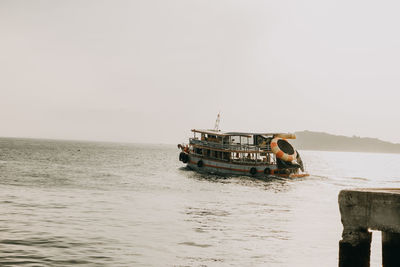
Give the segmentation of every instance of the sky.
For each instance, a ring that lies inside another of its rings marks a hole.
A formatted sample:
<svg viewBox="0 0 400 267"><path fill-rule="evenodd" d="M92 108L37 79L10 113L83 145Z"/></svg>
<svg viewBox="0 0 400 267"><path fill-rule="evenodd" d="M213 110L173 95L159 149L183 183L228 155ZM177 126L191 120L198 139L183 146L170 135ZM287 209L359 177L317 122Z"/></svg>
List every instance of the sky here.
<svg viewBox="0 0 400 267"><path fill-rule="evenodd" d="M400 144L400 21L398 1L321 0L241 0L154 0L110 1L0 0L0 136L88 140L146 143L179 143L185 141L193 128L213 128L217 114L221 113L220 129L228 131L289 132L307 130L349 136L374 137Z"/></svg>

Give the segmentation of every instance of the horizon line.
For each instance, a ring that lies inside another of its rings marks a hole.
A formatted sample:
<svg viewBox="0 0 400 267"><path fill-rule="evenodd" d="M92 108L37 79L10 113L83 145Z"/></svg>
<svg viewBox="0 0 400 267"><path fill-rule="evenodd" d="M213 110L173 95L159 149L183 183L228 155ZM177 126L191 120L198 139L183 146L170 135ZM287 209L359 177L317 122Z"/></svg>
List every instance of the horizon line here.
<svg viewBox="0 0 400 267"><path fill-rule="evenodd" d="M175 143L156 142L142 141L119 141L115 140L93 139L84 139L76 138L78 139L63 138L43 137L21 136L0 136L0 138L19 139L27 139L42 140L65 141L88 142L110 143L129 144L150 144L171 145L175 145ZM370 139L374 139L396 145L400 145L400 143L398 143L381 139L377 137L365 137L354 135L351 136L334 134L326 132L318 131L303 130L299 131L294 131L294 133L303 132L310 132L314 133L327 134L333 136L351 138L358 138L363 139L361 138Z"/></svg>

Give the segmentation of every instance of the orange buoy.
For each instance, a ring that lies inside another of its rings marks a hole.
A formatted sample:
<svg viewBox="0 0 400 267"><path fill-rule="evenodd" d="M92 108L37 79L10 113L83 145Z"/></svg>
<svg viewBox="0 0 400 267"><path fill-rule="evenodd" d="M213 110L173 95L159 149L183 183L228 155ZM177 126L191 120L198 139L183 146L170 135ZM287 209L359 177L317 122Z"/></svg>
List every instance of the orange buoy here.
<svg viewBox="0 0 400 267"><path fill-rule="evenodd" d="M276 155L277 158L282 159L282 160L287 162L291 162L295 159L297 155L296 151L290 143L283 138L277 137L272 140L270 144L272 152Z"/></svg>

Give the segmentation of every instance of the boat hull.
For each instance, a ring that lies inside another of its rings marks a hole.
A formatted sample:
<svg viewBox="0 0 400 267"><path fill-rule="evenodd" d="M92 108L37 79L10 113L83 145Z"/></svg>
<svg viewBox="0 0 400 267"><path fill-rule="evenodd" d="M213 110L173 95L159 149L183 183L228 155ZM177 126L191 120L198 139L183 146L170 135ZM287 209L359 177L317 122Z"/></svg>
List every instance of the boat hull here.
<svg viewBox="0 0 400 267"><path fill-rule="evenodd" d="M270 175L284 177L302 177L307 176L307 174L291 173L287 173L287 170L279 170L276 165L272 164L262 164L240 163L235 163L211 159L191 154L189 154L189 158L187 163L187 167L195 171L214 174L223 175L247 176L258 177L258 178L270 176ZM203 163L199 164L200 160Z"/></svg>

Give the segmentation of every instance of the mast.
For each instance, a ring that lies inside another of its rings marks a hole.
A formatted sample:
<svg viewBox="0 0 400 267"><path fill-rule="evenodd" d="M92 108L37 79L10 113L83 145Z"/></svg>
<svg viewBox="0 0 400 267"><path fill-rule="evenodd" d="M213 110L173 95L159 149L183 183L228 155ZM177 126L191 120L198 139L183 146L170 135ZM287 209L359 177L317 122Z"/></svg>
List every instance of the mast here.
<svg viewBox="0 0 400 267"><path fill-rule="evenodd" d="M220 116L220 111L217 116L217 117L214 128L215 131L221 131L219 130Z"/></svg>

